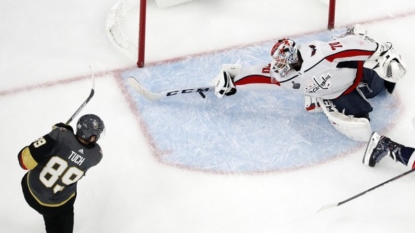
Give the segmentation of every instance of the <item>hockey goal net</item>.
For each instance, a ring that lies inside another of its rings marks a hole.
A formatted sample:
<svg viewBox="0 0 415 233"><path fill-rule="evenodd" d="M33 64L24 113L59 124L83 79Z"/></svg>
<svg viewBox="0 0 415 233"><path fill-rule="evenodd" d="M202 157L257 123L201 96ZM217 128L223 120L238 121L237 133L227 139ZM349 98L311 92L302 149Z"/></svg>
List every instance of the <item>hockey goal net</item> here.
<svg viewBox="0 0 415 233"><path fill-rule="evenodd" d="M147 0L121 0L109 12L106 23L106 32L108 37L115 47L132 59L137 61L137 66L141 68L144 67L145 53L146 12L147 4ZM328 6L328 29L334 29L335 11L335 0L318 0ZM159 8L164 8L192 1L193 0L154 0Z"/></svg>
<svg viewBox="0 0 415 233"><path fill-rule="evenodd" d="M125 0L117 3L109 12L106 23L106 32L108 37L114 46L129 57L137 61L137 67L144 67L144 56L145 38L146 0L135 0L137 1L129 0L131 1ZM142 7L140 9L140 2Z"/></svg>

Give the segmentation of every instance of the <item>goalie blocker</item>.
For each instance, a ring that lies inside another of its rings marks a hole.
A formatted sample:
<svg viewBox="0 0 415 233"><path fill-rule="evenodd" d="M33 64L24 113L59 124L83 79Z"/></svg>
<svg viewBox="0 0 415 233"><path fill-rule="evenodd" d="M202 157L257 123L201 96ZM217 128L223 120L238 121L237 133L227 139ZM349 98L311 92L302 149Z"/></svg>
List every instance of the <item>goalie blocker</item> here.
<svg viewBox="0 0 415 233"><path fill-rule="evenodd" d="M223 64L221 70L217 76L212 80L210 84L214 85L215 89L214 94L219 98L221 98L226 95L227 96L233 95L235 94L237 90L234 83L233 79L242 71L242 65L238 64Z"/></svg>

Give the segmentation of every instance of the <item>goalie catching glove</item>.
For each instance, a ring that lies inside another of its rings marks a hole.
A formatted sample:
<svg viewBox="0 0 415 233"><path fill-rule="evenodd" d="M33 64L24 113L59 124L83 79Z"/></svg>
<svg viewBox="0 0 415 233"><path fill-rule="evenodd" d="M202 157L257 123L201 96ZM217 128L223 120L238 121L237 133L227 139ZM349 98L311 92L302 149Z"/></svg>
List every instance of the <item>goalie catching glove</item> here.
<svg viewBox="0 0 415 233"><path fill-rule="evenodd" d="M361 37L364 39L376 42L378 45L377 49L374 53L364 64L365 68L373 69L383 79L391 83L395 83L405 75L406 71L406 66L400 54L395 51L390 42L384 43L379 42L374 39L367 36L367 32L365 28L361 24L357 24L352 28L347 29L346 35L356 35Z"/></svg>
<svg viewBox="0 0 415 233"><path fill-rule="evenodd" d="M379 76L385 80L390 82L395 83L405 75L406 71L406 67L400 54L397 53L393 48L391 43L387 43L383 44L378 43L378 48L372 56L364 63L364 67L372 69L377 72Z"/></svg>
<svg viewBox="0 0 415 233"><path fill-rule="evenodd" d="M226 95L227 96L233 95L235 94L237 90L234 84L233 78L242 70L242 66L238 64L224 64L219 74L214 78L210 84L214 85L215 89L214 94L219 98L221 98Z"/></svg>

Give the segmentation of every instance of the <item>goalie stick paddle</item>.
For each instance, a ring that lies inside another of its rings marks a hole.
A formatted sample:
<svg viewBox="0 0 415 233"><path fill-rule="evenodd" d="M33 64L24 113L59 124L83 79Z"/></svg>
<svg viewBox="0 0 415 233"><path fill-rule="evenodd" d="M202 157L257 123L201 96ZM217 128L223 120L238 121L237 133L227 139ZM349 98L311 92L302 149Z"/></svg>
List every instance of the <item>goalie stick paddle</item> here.
<svg viewBox="0 0 415 233"><path fill-rule="evenodd" d="M67 126L79 113L86 105L94 95L95 82L95 78L92 74L92 87L89 95L85 101L83 103L69 119L66 123Z"/></svg>
<svg viewBox="0 0 415 233"><path fill-rule="evenodd" d="M399 175L392 178L369 189L358 194L345 200L340 202L327 205L324 206L319 209L318 212L320 212L324 210L339 206L348 202L369 192L386 184L393 181L398 179L415 171L415 169L413 169Z"/></svg>
<svg viewBox="0 0 415 233"><path fill-rule="evenodd" d="M127 81L134 89L144 97L149 100L153 100L152 101L161 99L167 97L175 96L185 94L194 93L198 93L204 98L206 97L205 96L203 92L209 92L214 91L214 86L197 87L191 88L179 89L160 92L152 92L148 90L144 87L141 84L135 77L131 76L130 76Z"/></svg>

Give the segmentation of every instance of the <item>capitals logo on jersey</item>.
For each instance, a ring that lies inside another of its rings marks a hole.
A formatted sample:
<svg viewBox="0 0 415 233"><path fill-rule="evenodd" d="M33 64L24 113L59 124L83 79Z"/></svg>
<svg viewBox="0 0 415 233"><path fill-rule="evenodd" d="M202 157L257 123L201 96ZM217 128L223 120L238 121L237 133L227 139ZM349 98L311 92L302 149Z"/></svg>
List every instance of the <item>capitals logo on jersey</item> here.
<svg viewBox="0 0 415 233"><path fill-rule="evenodd" d="M322 75L319 80L315 77L313 77L314 84L307 88L306 89L306 93L310 94L314 94L318 92L318 90L323 89L329 89L330 85L331 87L331 83L329 80L331 79L331 75L329 74L325 75L327 76Z"/></svg>

